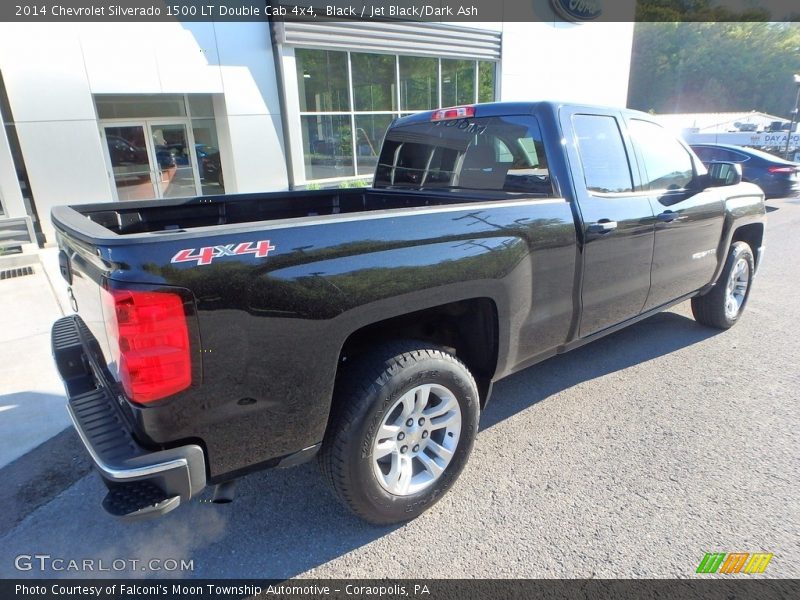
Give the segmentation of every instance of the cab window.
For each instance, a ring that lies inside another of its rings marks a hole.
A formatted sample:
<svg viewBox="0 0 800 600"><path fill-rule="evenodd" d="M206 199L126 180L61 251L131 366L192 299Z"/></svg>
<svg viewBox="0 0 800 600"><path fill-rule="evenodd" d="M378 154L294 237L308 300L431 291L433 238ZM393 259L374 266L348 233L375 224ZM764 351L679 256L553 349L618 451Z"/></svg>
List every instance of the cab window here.
<svg viewBox="0 0 800 600"><path fill-rule="evenodd" d="M376 170L374 187L409 187L417 189L464 189L498 191L551 197L554 193L538 122L531 116L508 115L435 122L418 122L392 127L387 133Z"/></svg>
<svg viewBox="0 0 800 600"><path fill-rule="evenodd" d="M694 165L690 154L684 146L671 134L657 124L632 118L629 123L629 129L632 141L639 153L643 164L642 183L642 190L677 190L686 188L694 177Z"/></svg>
<svg viewBox="0 0 800 600"><path fill-rule="evenodd" d="M626 150L616 118L612 116L601 115L577 114L572 117L574 131L577 137L577 147L583 169L586 187L590 192L602 194L632 192L633 188L630 167Z"/></svg>

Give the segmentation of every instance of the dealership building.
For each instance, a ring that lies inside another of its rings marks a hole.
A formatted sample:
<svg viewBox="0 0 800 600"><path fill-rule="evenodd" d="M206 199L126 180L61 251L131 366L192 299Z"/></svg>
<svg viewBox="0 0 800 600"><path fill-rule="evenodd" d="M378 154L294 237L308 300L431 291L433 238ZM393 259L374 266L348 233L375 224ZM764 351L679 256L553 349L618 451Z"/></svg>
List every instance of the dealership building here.
<svg viewBox="0 0 800 600"><path fill-rule="evenodd" d="M372 21L320 22L0 23L0 246L37 238L41 245L55 242L48 214L55 205L283 190L312 185L324 187L371 179L385 128L398 116L438 107L479 102L550 99L623 106L627 98L633 23L571 22L558 15L551 3L539 2L536 22L452 23Z"/></svg>

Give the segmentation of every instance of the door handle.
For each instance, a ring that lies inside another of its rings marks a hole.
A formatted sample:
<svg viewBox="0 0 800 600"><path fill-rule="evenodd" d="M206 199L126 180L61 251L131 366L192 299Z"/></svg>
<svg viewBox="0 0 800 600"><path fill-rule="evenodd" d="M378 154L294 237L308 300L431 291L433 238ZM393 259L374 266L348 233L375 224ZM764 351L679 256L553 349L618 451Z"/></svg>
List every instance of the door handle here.
<svg viewBox="0 0 800 600"><path fill-rule="evenodd" d="M670 223L677 220L681 220L682 218L678 213L670 210L657 214L657 221L665 223Z"/></svg>
<svg viewBox="0 0 800 600"><path fill-rule="evenodd" d="M591 234L605 234L609 233L617 228L618 222L607 219L602 219L595 223L589 224L587 228L587 232Z"/></svg>

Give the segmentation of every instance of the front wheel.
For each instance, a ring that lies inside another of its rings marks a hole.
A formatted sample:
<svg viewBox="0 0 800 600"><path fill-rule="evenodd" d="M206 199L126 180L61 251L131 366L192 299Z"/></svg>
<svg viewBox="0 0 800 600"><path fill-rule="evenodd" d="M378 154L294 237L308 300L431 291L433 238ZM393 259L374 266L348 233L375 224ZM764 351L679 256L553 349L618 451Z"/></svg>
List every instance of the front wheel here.
<svg viewBox="0 0 800 600"><path fill-rule="evenodd" d="M338 386L331 422L320 455L320 463L338 497L355 513L372 523L385 524L405 521L416 517L436 502L454 483L467 461L477 432L479 416L479 395L474 379L464 364L444 350L423 342L408 341L385 345L348 368Z"/></svg>
<svg viewBox="0 0 800 600"><path fill-rule="evenodd" d="M739 241L732 244L726 263L715 286L706 294L692 299L691 304L694 317L701 324L720 329L727 329L731 327L737 322L744 310L747 302L752 284L755 267L755 262L751 248L747 243Z"/></svg>

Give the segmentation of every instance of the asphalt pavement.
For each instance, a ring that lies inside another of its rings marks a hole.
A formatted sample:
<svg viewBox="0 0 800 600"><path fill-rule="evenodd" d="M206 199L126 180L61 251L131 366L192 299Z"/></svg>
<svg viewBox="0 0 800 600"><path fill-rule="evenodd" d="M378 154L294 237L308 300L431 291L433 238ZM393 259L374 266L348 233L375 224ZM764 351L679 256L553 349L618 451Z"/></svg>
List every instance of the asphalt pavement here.
<svg viewBox="0 0 800 600"><path fill-rule="evenodd" d="M468 466L451 492L426 514L405 526L377 527L364 524L338 506L313 464L252 475L240 481L236 500L227 506L195 501L159 520L125 525L106 516L99 507L104 486L72 453L80 452L68 431L28 461L41 463L58 454L76 482L43 489L37 496L34 482L24 478L36 468L15 462L0 471L2 478L22 487L6 500L17 516L0 524L0 577L82 576L273 577L379 578L390 577L691 577L706 552L766 552L775 554L764 576L800 578L800 386L797 282L800 278L800 200L771 200L764 261L743 319L728 333L707 329L692 321L688 303L565 355L556 357L498 383ZM50 558L141 561L123 571L87 572L14 569L18 555L47 554ZM155 571L152 558L192 560L192 570Z"/></svg>

